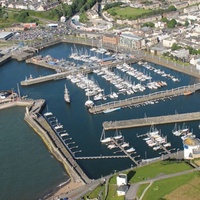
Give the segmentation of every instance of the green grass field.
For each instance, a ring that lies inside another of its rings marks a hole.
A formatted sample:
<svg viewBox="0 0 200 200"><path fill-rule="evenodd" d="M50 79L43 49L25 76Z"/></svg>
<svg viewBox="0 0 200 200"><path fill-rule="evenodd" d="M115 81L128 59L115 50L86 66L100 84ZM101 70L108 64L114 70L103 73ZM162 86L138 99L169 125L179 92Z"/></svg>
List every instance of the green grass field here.
<svg viewBox="0 0 200 200"><path fill-rule="evenodd" d="M97 198L99 194L102 190L103 193L104 191L105 186L104 185L102 186L100 185L96 187L90 194L86 195L87 196L91 199Z"/></svg>
<svg viewBox="0 0 200 200"><path fill-rule="evenodd" d="M123 8L119 7L114 7L109 9L108 8L107 12L112 15L114 14L112 13L115 13L115 17L117 18L119 17L125 19L134 19L138 17L139 16L151 13L153 11L149 10L136 8L126 7Z"/></svg>
<svg viewBox="0 0 200 200"><path fill-rule="evenodd" d="M162 162L158 162L142 167L139 168L134 171L130 171L128 174L129 182L132 183L138 182L152 178L162 174L171 174L187 170L192 168L192 167L184 162L179 162L179 163L172 161L160 161Z"/></svg>
<svg viewBox="0 0 200 200"><path fill-rule="evenodd" d="M192 173L176 177L163 180L154 182L152 185L145 194L143 198L143 200L147 200L151 199L155 200L159 200L165 196L166 195L170 193L174 190L185 184L186 184L192 180L198 177L198 180L200 177L199 172L194 172ZM199 190L196 190L196 197L200 196L199 195ZM182 199L180 193L179 199Z"/></svg>
<svg viewBox="0 0 200 200"><path fill-rule="evenodd" d="M148 188L149 183L145 184L140 185L140 188L139 186L137 193L137 197L140 197L145 189L147 186Z"/></svg>
<svg viewBox="0 0 200 200"><path fill-rule="evenodd" d="M152 178L162 174L171 174L187 170L192 168L191 166L184 162L169 161L167 160L165 161L161 161L141 167L137 168L138 169L131 170L127 172L126 173L128 177L128 182L133 183L138 182ZM116 176L118 175L114 175L110 180L110 184L116 184Z"/></svg>
<svg viewBox="0 0 200 200"><path fill-rule="evenodd" d="M109 184L108 189L109 193L108 191L108 195L106 199L107 200L124 200L124 196L118 196L117 193L117 185L113 184Z"/></svg>

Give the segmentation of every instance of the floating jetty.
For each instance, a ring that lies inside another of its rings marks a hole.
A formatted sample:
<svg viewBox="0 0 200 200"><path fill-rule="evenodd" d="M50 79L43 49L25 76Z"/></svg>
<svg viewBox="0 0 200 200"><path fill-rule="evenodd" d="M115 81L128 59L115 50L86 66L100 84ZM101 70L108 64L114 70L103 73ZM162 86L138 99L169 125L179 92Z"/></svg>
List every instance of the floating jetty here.
<svg viewBox="0 0 200 200"><path fill-rule="evenodd" d="M109 121L103 122L103 129L106 130L119 129L123 129L130 128L147 126L163 124L190 121L200 120L200 112L193 112L191 113L187 113L170 115L151 117L147 117L143 118L126 120L116 121Z"/></svg>
<svg viewBox="0 0 200 200"><path fill-rule="evenodd" d="M200 83L198 83L196 84L187 86L183 86L178 88L174 88L170 90L161 91L153 93L146 95L138 96L130 98L123 100L116 101L110 102L96 106L93 107L89 109L89 112L95 114L104 112L107 110L118 108L122 108L129 107L140 104L150 101L162 99L166 98L173 97L181 95L184 95L184 92L189 90L190 91L193 93L198 90L200 89Z"/></svg>

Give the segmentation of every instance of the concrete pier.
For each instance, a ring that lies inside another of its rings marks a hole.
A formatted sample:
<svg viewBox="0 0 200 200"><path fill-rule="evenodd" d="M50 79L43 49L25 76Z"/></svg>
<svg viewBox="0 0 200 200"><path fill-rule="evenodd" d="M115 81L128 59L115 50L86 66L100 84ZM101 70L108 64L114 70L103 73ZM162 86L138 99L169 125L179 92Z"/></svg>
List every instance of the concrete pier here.
<svg viewBox="0 0 200 200"><path fill-rule="evenodd" d="M78 164L73 158L64 145L53 130L46 120L40 113L41 110L45 102L44 99L42 102L42 100L36 103L35 103L31 106L26 108L25 120L36 132L42 139L50 151L55 157L56 159L62 163L69 174L72 181L84 184L86 183L90 183L91 181L87 176L82 170Z"/></svg>
<svg viewBox="0 0 200 200"><path fill-rule="evenodd" d="M0 65L1 65L10 60L11 59L11 55L9 54L5 55L0 58Z"/></svg>
<svg viewBox="0 0 200 200"><path fill-rule="evenodd" d="M200 83L198 83L196 84L187 86L183 86L178 88L174 88L170 90L162 91L153 93L146 95L138 96L130 98L123 100L116 101L110 102L96 106L93 107L89 109L89 112L94 114L103 112L109 110L109 109L122 108L128 107L140 104L148 101L157 100L164 98L173 97L180 95L184 95L184 92L189 91L193 93L194 92L200 89Z"/></svg>
<svg viewBox="0 0 200 200"><path fill-rule="evenodd" d="M53 74L45 76L34 78L28 79L20 82L20 83L22 86L26 86L35 84L39 84L40 83L49 81L54 80L62 79L67 78L65 77L71 74L83 73L84 74L90 73L92 71L89 69L81 69L81 70L62 72L55 74Z"/></svg>
<svg viewBox="0 0 200 200"><path fill-rule="evenodd" d="M0 110L3 109L16 106L26 106L26 111L24 120L28 123L41 138L49 150L55 157L55 158L63 164L66 170L70 177L71 181L78 183L82 183L83 185L87 183L90 183L91 181L83 171L80 167L76 161L68 151L46 120L40 113L43 108L45 104L45 100L41 99L37 100L20 98L16 96L14 99L8 98L5 99L0 101Z"/></svg>
<svg viewBox="0 0 200 200"><path fill-rule="evenodd" d="M200 120L200 112L194 112L190 113L187 113L171 115L160 116L152 117L148 117L136 119L125 120L117 121L113 121L115 122L109 121L103 122L103 126L104 130L121 129L122 129L147 126L156 125L162 124L183 122L190 121Z"/></svg>

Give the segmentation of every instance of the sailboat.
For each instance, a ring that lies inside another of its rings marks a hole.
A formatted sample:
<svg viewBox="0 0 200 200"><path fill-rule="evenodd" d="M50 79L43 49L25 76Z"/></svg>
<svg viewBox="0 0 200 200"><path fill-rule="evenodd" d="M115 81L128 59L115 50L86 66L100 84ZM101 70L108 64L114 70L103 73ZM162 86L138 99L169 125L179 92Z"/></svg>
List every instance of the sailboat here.
<svg viewBox="0 0 200 200"><path fill-rule="evenodd" d="M68 103L70 103L70 97L69 92L66 86L66 85L65 83L64 96L64 100Z"/></svg>
<svg viewBox="0 0 200 200"><path fill-rule="evenodd" d="M103 128L102 134L100 140L101 143L107 143L112 141L112 138L111 137L107 137L106 139L105 135L105 131Z"/></svg>
<svg viewBox="0 0 200 200"><path fill-rule="evenodd" d="M89 108L93 107L94 103L91 99L90 101L89 95L86 96L88 96L88 100L85 102L85 106L88 108ZM88 82L87 84L87 90L88 88Z"/></svg>
<svg viewBox="0 0 200 200"><path fill-rule="evenodd" d="M122 139L123 136L122 135L120 131L119 133L117 129L116 128L116 132L114 137L112 137L116 140Z"/></svg>
<svg viewBox="0 0 200 200"><path fill-rule="evenodd" d="M85 103L85 106L89 108L93 107L94 103L92 100L91 101L88 95L88 99Z"/></svg>
<svg viewBox="0 0 200 200"><path fill-rule="evenodd" d="M44 114L45 117L52 116L53 114L53 113L48 111L48 104L47 106L47 112L45 113Z"/></svg>
<svg viewBox="0 0 200 200"><path fill-rule="evenodd" d="M178 136L182 135L181 134L181 130L179 129L177 129L177 124L176 122L174 129L172 131L173 135Z"/></svg>

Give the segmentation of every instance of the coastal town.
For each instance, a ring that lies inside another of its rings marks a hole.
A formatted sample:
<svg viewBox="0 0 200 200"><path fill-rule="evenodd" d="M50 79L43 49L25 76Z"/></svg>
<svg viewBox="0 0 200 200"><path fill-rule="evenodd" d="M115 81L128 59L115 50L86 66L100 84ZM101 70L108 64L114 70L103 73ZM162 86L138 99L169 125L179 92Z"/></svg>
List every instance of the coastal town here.
<svg viewBox="0 0 200 200"><path fill-rule="evenodd" d="M170 101L175 102L189 101L189 98L198 99L200 87L199 83L200 73L200 0L180 1L175 0L161 1L108 1L82 1L83 5L78 5L77 0L43 1L20 1L12 2L4 0L0 1L1 5L0 13L2 17L0 33L0 64L2 68L12 62L21 63L48 71L47 74L27 75L17 83L17 91L11 88L7 88L1 84L0 101L0 110L18 106L26 107L24 119L42 140L49 151L57 161L61 163L69 178L67 181L63 182L40 199L58 200L95 199L124 199L128 200L141 199L158 199L162 198L171 199L178 199L177 193L190 200L185 194L180 194L181 189L191 184L199 184L200 135L198 134L200 115L198 108L194 109L186 109L181 113L159 112L159 108L164 104L170 108ZM75 122L69 122L68 127L58 120L64 115L49 108L45 96L39 99L21 94L21 90L32 88L50 83L62 82L63 92L61 101L65 102L69 114L73 109L75 96L79 94L81 108L77 106L78 111L84 109L84 114L80 114L80 122L86 114L93 120L99 118L101 124L98 139L87 141L86 146L98 142L100 155L90 154L84 154L80 144L84 143L77 141L77 137L71 133L70 124ZM93 178L92 173L97 173L98 169L91 169L85 162L107 161L106 160L116 161L115 168L109 167L110 172ZM43 51L63 44L68 46L68 53L61 58L42 54ZM123 132L148 127L148 131L134 134L135 139L146 149L142 150ZM164 125L166 130L169 123L174 126L170 133L161 133L160 126ZM7 26L5 22L12 14L18 21ZM52 19L35 15L34 12L39 13L47 12L52 14ZM171 186L164 193L160 192L163 180ZM151 106L155 108L151 116L147 116L144 108L148 109ZM131 167L121 166L119 163L131 163ZM177 180L178 184L173 187L170 181ZM76 94L72 92L71 85L76 87ZM191 129L184 124L192 122ZM22 18L30 19L23 22ZM193 193L198 196L198 191ZM151 174L145 174L148 170ZM147 154L154 156L147 157ZM18 15L14 11L19 11ZM180 124L184 125L180 129Z"/></svg>

